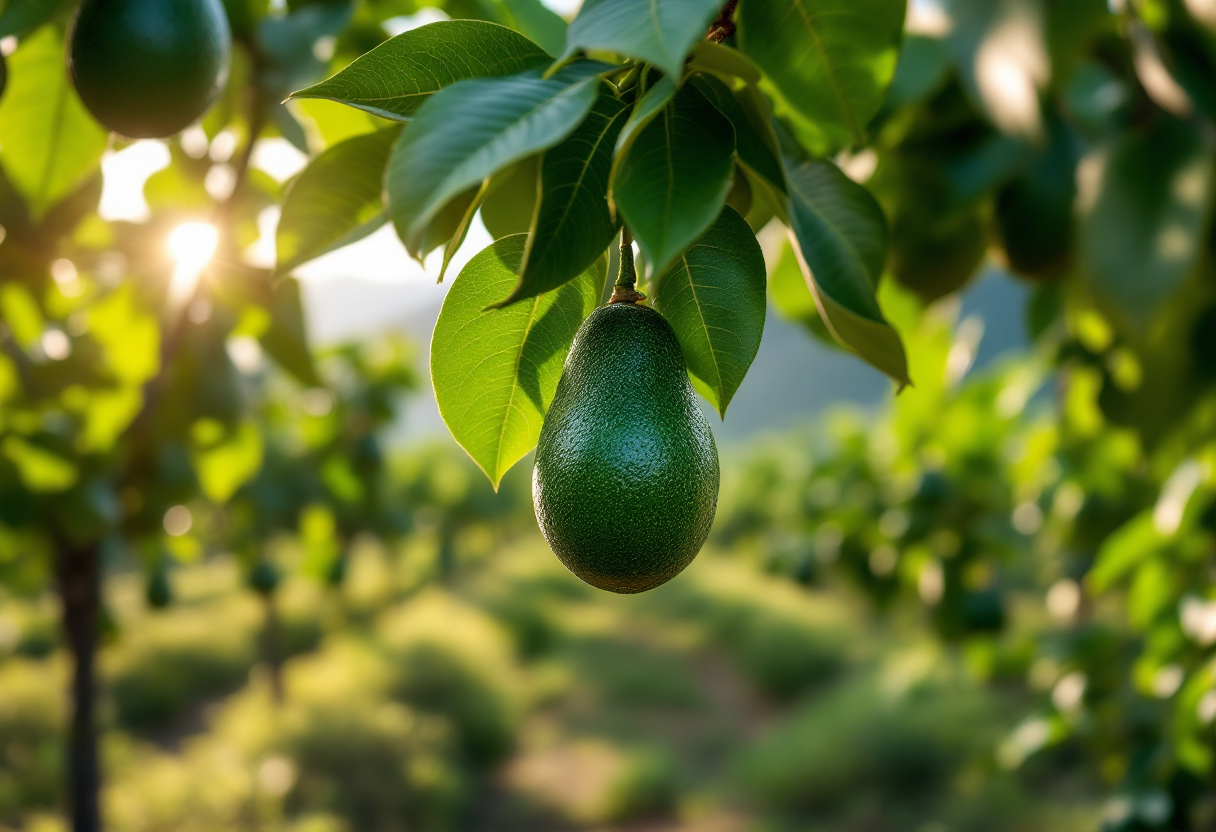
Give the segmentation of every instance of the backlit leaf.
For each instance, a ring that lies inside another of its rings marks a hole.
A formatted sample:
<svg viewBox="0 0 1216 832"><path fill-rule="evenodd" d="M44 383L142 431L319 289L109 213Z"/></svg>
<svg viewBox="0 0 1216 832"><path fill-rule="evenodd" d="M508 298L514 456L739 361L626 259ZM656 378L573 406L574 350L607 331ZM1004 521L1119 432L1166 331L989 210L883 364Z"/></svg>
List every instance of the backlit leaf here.
<svg viewBox="0 0 1216 832"><path fill-rule="evenodd" d="M9 435L0 447L5 457L16 467L24 487L34 493L61 493L71 488L78 479L77 469L69 461L50 451L27 442L14 435Z"/></svg>
<svg viewBox="0 0 1216 832"><path fill-rule="evenodd" d="M291 184L286 194L276 234L277 272L284 273L306 261L361 239L378 229L387 219L382 200L384 173L400 130L390 128L350 138L333 146L316 158Z"/></svg>
<svg viewBox="0 0 1216 832"><path fill-rule="evenodd" d="M385 42L356 60L332 78L294 94L292 98L322 98L335 100L388 119L408 120L430 96L442 88L463 79L508 76L530 69L547 66L552 60L539 46L505 26L478 20L440 21L408 31Z"/></svg>
<svg viewBox="0 0 1216 832"><path fill-rule="evenodd" d="M193 452L192 459L202 491L208 498L217 503L227 502L243 484L257 474L262 464L264 448L263 438L256 424L249 422L240 423L221 443Z"/></svg>
<svg viewBox="0 0 1216 832"><path fill-rule="evenodd" d="M403 134L390 161L387 183L391 217L408 248L416 248L429 223L450 201L507 166L554 145L566 138L583 120L598 96L600 64L583 60L565 68L551 78L544 78L541 70L531 70L507 78L465 80L436 93Z"/></svg>
<svg viewBox="0 0 1216 832"><path fill-rule="evenodd" d="M764 86L776 102L778 114L789 118L800 140L818 156L863 141L867 122L878 112L895 71L906 6L905 0L784 0L780 2L742 3L737 15L739 48L765 72Z"/></svg>
<svg viewBox="0 0 1216 832"><path fill-rule="evenodd" d="M790 190L790 226L809 286L815 298L821 317L838 341L903 386L909 383L906 354L899 335L886 321L877 302L876 291L886 258L887 230L881 209L867 189L847 178L834 164L822 161L807 161L795 166L787 161L786 172Z"/></svg>
<svg viewBox="0 0 1216 832"><path fill-rule="evenodd" d="M723 416L758 351L764 327L766 307L766 281L764 255L750 227L737 212L727 206L709 230L655 282L654 305L672 325L680 344L694 385Z"/></svg>
<svg viewBox="0 0 1216 832"><path fill-rule="evenodd" d="M712 76L695 76L691 81L721 113L731 121L735 131L738 160L779 190L785 190L784 174L780 159L779 147L766 113L750 113L736 93L721 80Z"/></svg>
<svg viewBox="0 0 1216 832"><path fill-rule="evenodd" d="M34 218L39 220L53 206L77 189L97 171L108 140L108 133L94 121L83 107L69 81L63 55L63 43L54 27L45 27L25 41L9 59L9 85L0 101L0 159L8 178L23 198Z"/></svg>
<svg viewBox="0 0 1216 832"><path fill-rule="evenodd" d="M581 322L595 307L605 275L603 260L595 264L574 280L553 291L500 310L485 310L514 287L527 239L525 234L502 238L474 257L458 276L444 302L431 343L431 375L440 412L452 435L497 486L505 472L536 445L544 415L554 395L568 349Z"/></svg>
<svg viewBox="0 0 1216 832"><path fill-rule="evenodd" d="M621 162L613 182L613 199L656 275L661 273L703 234L720 214L731 186L734 163L734 134L730 123L694 86L686 85L649 125L642 130L625 160Z"/></svg>
<svg viewBox="0 0 1216 832"><path fill-rule="evenodd" d="M722 5L721 0L596 0L585 3L567 31L567 50L584 49L608 50L652 64L677 79L682 75L684 62L693 46L703 38Z"/></svg>
<svg viewBox="0 0 1216 832"><path fill-rule="evenodd" d="M608 179L614 144L629 109L610 94L602 94L586 120L566 141L546 153L543 158L541 204L525 255L519 284L503 305L546 292L577 276L602 257L618 229L607 204Z"/></svg>

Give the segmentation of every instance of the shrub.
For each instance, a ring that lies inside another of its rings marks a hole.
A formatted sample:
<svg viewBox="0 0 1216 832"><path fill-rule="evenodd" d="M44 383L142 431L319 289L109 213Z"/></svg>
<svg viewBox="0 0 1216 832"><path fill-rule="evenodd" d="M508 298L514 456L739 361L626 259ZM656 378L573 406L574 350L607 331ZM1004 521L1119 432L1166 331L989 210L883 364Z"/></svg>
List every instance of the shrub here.
<svg viewBox="0 0 1216 832"><path fill-rule="evenodd" d="M519 715L519 681L509 641L501 627L489 617L440 590L432 590L386 613L379 622L376 632L392 663L392 689L398 700L423 711L442 715L450 719L470 760L486 764L502 757L512 746Z"/></svg>
<svg viewBox="0 0 1216 832"><path fill-rule="evenodd" d="M749 796L764 807L781 811L800 812L840 809L850 800L864 794L886 800L917 802L932 797L973 754L990 748L989 707L973 693L933 687L918 688L893 696L873 679L863 679L840 686L824 699L807 704L779 723L743 753L738 766L739 779Z"/></svg>
<svg viewBox="0 0 1216 832"><path fill-rule="evenodd" d="M164 723L193 704L235 689L242 683L257 659L257 641L262 619L261 611L255 600L248 596L239 596L225 601L195 606L172 608L161 614L144 618L126 631L114 652L108 656L107 674L118 720L123 726L145 728Z"/></svg>
<svg viewBox="0 0 1216 832"><path fill-rule="evenodd" d="M649 816L670 814L675 808L680 788L680 772L676 760L663 749L647 749L632 753L623 762L609 784L605 800L604 819L611 822L626 822Z"/></svg>
<svg viewBox="0 0 1216 832"><path fill-rule="evenodd" d="M63 693L66 677L62 664L52 661L37 661L13 658L0 665L0 821L14 820L30 809L53 807L58 803L61 777L61 760L60 739L64 724Z"/></svg>

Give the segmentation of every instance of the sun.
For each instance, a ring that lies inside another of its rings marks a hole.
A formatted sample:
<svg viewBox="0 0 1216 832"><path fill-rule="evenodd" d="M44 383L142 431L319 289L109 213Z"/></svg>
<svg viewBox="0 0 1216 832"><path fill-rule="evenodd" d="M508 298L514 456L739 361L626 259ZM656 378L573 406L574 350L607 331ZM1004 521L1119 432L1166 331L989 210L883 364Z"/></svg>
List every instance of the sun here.
<svg viewBox="0 0 1216 832"><path fill-rule="evenodd" d="M170 285L170 301L175 306L186 301L194 294L194 290L201 275L211 261L218 247L219 233L215 226L202 222L189 222L178 226L167 237L167 246L170 254L177 264Z"/></svg>

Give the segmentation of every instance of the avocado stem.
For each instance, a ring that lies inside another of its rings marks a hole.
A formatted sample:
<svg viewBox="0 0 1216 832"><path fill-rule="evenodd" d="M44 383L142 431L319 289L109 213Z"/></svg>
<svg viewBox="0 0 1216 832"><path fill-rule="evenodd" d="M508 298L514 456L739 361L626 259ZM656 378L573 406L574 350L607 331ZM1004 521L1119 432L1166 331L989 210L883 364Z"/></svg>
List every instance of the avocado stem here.
<svg viewBox="0 0 1216 832"><path fill-rule="evenodd" d="M634 304L645 299L645 295L635 290L637 276L632 245L633 237L629 229L624 227L621 234L620 257L620 269L609 304L622 303L630 303Z"/></svg>

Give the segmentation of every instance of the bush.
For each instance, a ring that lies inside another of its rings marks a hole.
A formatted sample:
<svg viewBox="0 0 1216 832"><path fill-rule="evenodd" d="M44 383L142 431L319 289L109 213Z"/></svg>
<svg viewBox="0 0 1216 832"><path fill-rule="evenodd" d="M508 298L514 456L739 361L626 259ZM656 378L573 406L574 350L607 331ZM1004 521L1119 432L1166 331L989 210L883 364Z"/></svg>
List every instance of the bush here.
<svg viewBox="0 0 1216 832"><path fill-rule="evenodd" d="M432 590L385 614L378 623L377 634L392 663L392 691L400 701L421 710L450 718L459 736L461 745L471 761L484 764L499 759L512 748L519 715L519 680L508 638L499 625L484 614L440 590Z"/></svg>
<svg viewBox="0 0 1216 832"><path fill-rule="evenodd" d="M351 641L329 643L320 653L292 660L284 668L285 702L275 704L265 686L257 682L218 709L210 732L188 741L178 756L145 749L132 755L110 786L107 800L110 828L116 832L340 832L443 832L454 827L465 785L456 761L452 731L444 718L420 715L387 698L390 670L379 652Z"/></svg>
<svg viewBox="0 0 1216 832"><path fill-rule="evenodd" d="M702 624L712 642L726 646L738 667L757 689L775 699L790 699L813 686L833 679L847 664L862 633L848 609L785 583L760 575L738 563L704 556L704 561L682 581L666 585L642 601L667 616L689 618Z"/></svg>
<svg viewBox="0 0 1216 832"><path fill-rule="evenodd" d="M755 685L768 696L779 699L787 699L797 695L812 685L828 681L837 675L846 663L846 645L840 642L848 636L838 630L821 628L801 618L771 611L756 611L730 639L732 650L742 670Z"/></svg>
<svg viewBox="0 0 1216 832"><path fill-rule="evenodd" d="M30 809L54 807L59 801L62 766L60 740L65 720L63 694L66 676L59 662L10 659L0 665L0 821L15 820Z"/></svg>
<svg viewBox="0 0 1216 832"><path fill-rule="evenodd" d="M233 690L243 682L257 659L257 641L262 619L261 609L253 598L246 595L204 605L171 608L162 614L146 617L127 629L115 651L107 657L107 675L118 721L131 728L148 728L164 722L181 713L191 705Z"/></svg>
<svg viewBox="0 0 1216 832"><path fill-rule="evenodd" d="M808 704L780 722L743 753L738 768L740 782L755 801L768 808L790 813L842 809L853 799L918 802L932 798L973 755L991 748L990 708L972 692L949 692L944 688L926 687L891 696L873 679L863 679L838 687L825 699Z"/></svg>
<svg viewBox="0 0 1216 832"><path fill-rule="evenodd" d="M670 754L661 749L649 749L636 752L627 757L609 784L605 800L604 819L611 822L626 822L650 816L670 814L675 808L680 788L680 774L677 762Z"/></svg>

